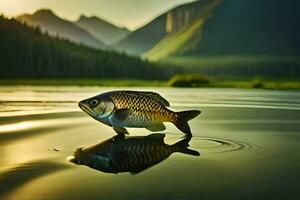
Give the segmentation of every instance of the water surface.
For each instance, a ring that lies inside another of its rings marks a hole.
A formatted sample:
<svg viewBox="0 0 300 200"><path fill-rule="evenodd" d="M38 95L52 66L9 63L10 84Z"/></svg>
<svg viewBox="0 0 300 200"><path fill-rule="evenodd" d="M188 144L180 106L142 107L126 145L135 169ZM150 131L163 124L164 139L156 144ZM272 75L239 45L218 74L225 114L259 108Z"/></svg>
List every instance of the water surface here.
<svg viewBox="0 0 300 200"><path fill-rule="evenodd" d="M202 111L201 115L189 123L194 135L190 142L190 148L198 151L201 155L197 157L175 152L166 159L139 173L133 175L127 172L115 174L102 172L82 165L76 165L65 159L80 147L89 147L110 138L115 134L111 128L98 122L81 112L77 105L79 100L116 88L88 87L0 86L0 199L140 199L297 199L299 195L300 177L300 93L296 91L278 91L227 89L187 89L151 88L152 91L156 91L170 101L171 108L177 111L191 109L198 109ZM171 124L167 124L165 143L170 145L182 140L184 135ZM129 129L132 136L145 136L151 133L145 129ZM133 88L137 90L149 90L149 88Z"/></svg>

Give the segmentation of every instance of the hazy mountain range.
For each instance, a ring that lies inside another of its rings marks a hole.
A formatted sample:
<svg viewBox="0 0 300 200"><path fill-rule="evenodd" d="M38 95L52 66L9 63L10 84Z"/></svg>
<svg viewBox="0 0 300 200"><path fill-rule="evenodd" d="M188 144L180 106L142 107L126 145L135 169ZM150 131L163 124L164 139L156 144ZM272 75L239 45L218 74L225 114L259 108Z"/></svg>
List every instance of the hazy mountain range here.
<svg viewBox="0 0 300 200"><path fill-rule="evenodd" d="M202 0L180 6L171 10L155 19L141 28L130 34L129 36L118 43L117 47L132 54L142 55L151 60L158 60L170 56L176 56L233 55L254 55L258 54L273 55L299 55L300 51L299 39L300 41L300 13L299 11L300 1L296 0L277 1L269 0L231 0L227 1L217 0Z"/></svg>
<svg viewBox="0 0 300 200"><path fill-rule="evenodd" d="M31 26L38 26L41 28L42 32L46 32L50 35L53 36L57 36L61 38L68 39L73 42L80 44L83 44L91 47L98 48L103 48L105 44L101 42L94 37L85 30L78 27L78 26L71 22L60 18L55 15L51 10L43 9L44 10L39 10L32 15L26 14L17 17L17 21L18 20L25 23Z"/></svg>
<svg viewBox="0 0 300 200"><path fill-rule="evenodd" d="M191 24L199 16L204 12L207 5L215 1L209 0L203 0L179 6L161 15L142 27L132 33L127 37L115 45L116 48L120 49L129 53L139 55L144 53L148 51L156 45L157 45L167 37L181 31L182 28L185 28Z"/></svg>
<svg viewBox="0 0 300 200"><path fill-rule="evenodd" d="M49 10L42 10L38 11L32 15L22 15L17 19L25 22L30 25L39 25L43 31L47 31L51 35L57 35L61 37L67 38L77 43L82 43L88 46L99 48L106 48L113 49L135 55L138 55L150 60L158 60L173 56L191 56L240 55L300 55L300 49L299 41L300 23L299 0L287 0L283 1L265 0L201 0L194 2L179 6L164 13L142 27L132 32L124 28L118 27L97 17L90 17L82 16L75 22L71 22L60 18L56 16Z"/></svg>
<svg viewBox="0 0 300 200"><path fill-rule="evenodd" d="M108 48L109 45L125 37L130 31L124 28L120 28L101 19L96 17L87 17L82 15L76 22L69 21L61 18L55 15L51 10L47 9L42 9L37 11L33 15L28 14L20 15L16 19L27 24L31 26L39 26L43 32L47 32L50 36L57 36L61 38L67 39L78 44L83 44L87 46L99 49L103 49Z"/></svg>
<svg viewBox="0 0 300 200"><path fill-rule="evenodd" d="M118 27L106 21L94 16L92 17L87 17L83 15L74 23L77 25L88 32L100 41L106 44L107 45L111 45L126 37L130 32L128 29Z"/></svg>

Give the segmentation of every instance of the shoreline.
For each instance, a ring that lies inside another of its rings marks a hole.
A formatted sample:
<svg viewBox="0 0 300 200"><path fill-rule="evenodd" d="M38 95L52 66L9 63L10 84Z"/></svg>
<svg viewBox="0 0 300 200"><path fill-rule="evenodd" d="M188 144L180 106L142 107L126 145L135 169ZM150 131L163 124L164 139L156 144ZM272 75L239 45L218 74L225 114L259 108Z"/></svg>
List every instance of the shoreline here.
<svg viewBox="0 0 300 200"><path fill-rule="evenodd" d="M91 79L69 78L67 79L0 79L0 86L64 86L88 86L111 87L115 87L119 86L126 87L173 87L178 88L178 86L174 86L170 85L169 81L147 80L141 80L133 79L127 80L105 79ZM197 84L195 85L187 83L188 84L179 87L180 88L226 88L249 89L258 89L281 90L300 90L300 80L252 80L236 80L226 79L222 80L218 79L212 79L209 83L203 84Z"/></svg>

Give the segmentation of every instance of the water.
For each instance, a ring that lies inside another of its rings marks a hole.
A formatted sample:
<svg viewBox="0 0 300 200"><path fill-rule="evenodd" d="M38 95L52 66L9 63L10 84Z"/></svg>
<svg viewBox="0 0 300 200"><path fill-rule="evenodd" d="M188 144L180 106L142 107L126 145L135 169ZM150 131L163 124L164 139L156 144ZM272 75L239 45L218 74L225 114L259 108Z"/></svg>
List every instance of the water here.
<svg viewBox="0 0 300 200"><path fill-rule="evenodd" d="M300 182L300 93L296 91L278 91L227 89L186 89L152 88L170 101L172 110L200 109L203 113L189 123L194 136L189 143L191 149L198 151L201 155L197 157L176 152L172 153L168 158L136 174L132 174L127 172L115 174L102 172L83 165L76 165L66 160L77 148L91 146L113 137L114 133L112 129L92 119L81 111L76 105L79 100L116 88L84 87L62 87L0 86L0 199L187 199L298 199ZM183 139L184 135L171 124L167 124L165 143L171 145ZM128 129L132 136L146 136L150 133L145 129ZM133 88L137 90L149 90L149 88Z"/></svg>

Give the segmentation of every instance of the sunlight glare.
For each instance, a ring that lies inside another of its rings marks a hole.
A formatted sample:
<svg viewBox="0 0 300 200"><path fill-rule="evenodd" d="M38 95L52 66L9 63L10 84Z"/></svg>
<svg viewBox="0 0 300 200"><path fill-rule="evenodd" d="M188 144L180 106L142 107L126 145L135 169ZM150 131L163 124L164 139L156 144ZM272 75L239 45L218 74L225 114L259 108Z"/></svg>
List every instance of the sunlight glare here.
<svg viewBox="0 0 300 200"><path fill-rule="evenodd" d="M33 122L21 122L19 123L9 124L5 125L1 125L0 128L0 134L3 133L16 131L20 130L24 130L29 128L33 126Z"/></svg>

